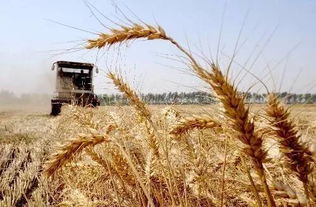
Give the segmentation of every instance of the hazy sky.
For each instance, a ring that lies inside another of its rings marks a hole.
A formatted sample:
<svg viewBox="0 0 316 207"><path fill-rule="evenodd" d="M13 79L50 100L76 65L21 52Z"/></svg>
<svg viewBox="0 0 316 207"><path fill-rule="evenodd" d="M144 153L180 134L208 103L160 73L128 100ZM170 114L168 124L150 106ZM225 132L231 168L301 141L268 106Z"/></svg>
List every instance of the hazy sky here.
<svg viewBox="0 0 316 207"><path fill-rule="evenodd" d="M247 74L244 78L245 71L240 66L244 66L268 85L270 89L283 90L316 92L316 48L316 0L229 0L225 1L215 0L128 0L124 1L98 0L88 0L91 4L98 8L104 15L120 23L126 21L113 2L117 4L129 18L135 21L139 21L129 10L133 11L142 20L151 24L158 24L165 28L166 32L198 55L216 56L217 46L221 25L223 26L219 53L220 61L224 69L228 59L232 55L239 32L244 24L241 35L238 53L232 71L233 77L237 77L236 84L243 78L240 84L240 89L246 89L256 82L255 76ZM51 20L92 32L103 32L107 31L91 13L83 0L27 0L0 0L0 89L10 90L18 94L31 92L52 93L54 84L54 73L50 69L52 62L56 60L65 60L84 61L96 63L101 70L96 79L96 92L114 92L105 75L106 70L119 69L135 88L143 92L191 91L203 89L203 84L191 75L189 70L176 60L179 53L169 43L162 41L135 41L120 48L116 47L98 52L81 49L77 52L68 49L81 47L84 40L95 37L94 34L73 29L54 23ZM108 26L116 26L104 18L95 11L102 23ZM261 87L260 83L257 88Z"/></svg>

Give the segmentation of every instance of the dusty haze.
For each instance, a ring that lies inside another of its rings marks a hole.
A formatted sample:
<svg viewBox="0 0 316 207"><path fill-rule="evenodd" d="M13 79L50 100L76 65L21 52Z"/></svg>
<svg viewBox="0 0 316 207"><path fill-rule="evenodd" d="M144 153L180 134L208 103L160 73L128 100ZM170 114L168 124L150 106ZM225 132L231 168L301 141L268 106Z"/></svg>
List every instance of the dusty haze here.
<svg viewBox="0 0 316 207"><path fill-rule="evenodd" d="M1 27L0 52L0 90L10 91L19 97L23 94L45 94L52 95L54 88L54 73L50 69L52 63L57 60L66 60L96 63L101 69L101 73L95 78L96 93L113 93L113 88L105 77L105 72L119 67L134 88L144 93L151 92L186 91L205 90L200 81L193 77L183 65L169 59L178 54L174 48L163 42L155 41L145 44L141 41L120 51L114 50L102 50L99 55L82 50L71 54L67 49L82 46L78 44L89 38L94 38L95 34L79 31L46 20L52 20L93 32L104 32L108 31L93 16L83 2L75 0L64 1L60 0L52 1L44 1L34 0L26 1L13 0L0 2L0 23ZM273 0L261 1L229 1L225 7L224 2L212 1L196 2L197 1L140 1L136 3L130 0L124 3L147 23L157 22L163 26L168 33L184 45L188 42L192 50L199 54L203 52L208 57L215 56L221 24L223 23L222 37L219 54L221 63L225 65L228 61L227 57L232 55L237 38L246 16L247 16L240 41L242 45L238 51L236 61L233 65L232 78L242 70L239 64L244 65L260 78L273 90L282 91L290 91L302 93L315 92L316 28L316 3L312 1L277 1ZM107 16L117 21L117 17L124 19L110 1L96 0L89 1L101 10ZM240 85L240 90L246 90L257 80L249 73ZM122 8L131 19L138 20L122 4ZM111 22L101 17L102 24L109 26L114 26ZM267 76L270 68L271 74ZM245 64L248 58L249 62Z"/></svg>

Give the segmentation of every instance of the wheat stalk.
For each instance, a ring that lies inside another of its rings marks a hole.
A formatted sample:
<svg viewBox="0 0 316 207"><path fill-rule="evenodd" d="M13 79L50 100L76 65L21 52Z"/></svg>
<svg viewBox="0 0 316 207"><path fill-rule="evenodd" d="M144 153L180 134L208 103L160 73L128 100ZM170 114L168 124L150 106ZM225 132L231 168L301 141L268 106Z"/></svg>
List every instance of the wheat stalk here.
<svg viewBox="0 0 316 207"><path fill-rule="evenodd" d="M208 117L202 117L195 116L191 117L187 117L180 120L178 122L174 127L169 133L170 134L178 137L194 129L205 129L210 128L221 127L221 125L219 123Z"/></svg>
<svg viewBox="0 0 316 207"><path fill-rule="evenodd" d="M65 144L61 146L57 152L53 154L49 160L45 163L45 170L46 175L50 176L54 175L55 172L67 163L71 161L74 157L82 152L86 147L90 146L94 146L101 143L106 142L109 140L106 136L92 135L88 136L84 135L81 135L74 139L70 140Z"/></svg>
<svg viewBox="0 0 316 207"><path fill-rule="evenodd" d="M289 118L290 113L281 103L277 96L274 94L269 94L268 99L266 110L267 115L271 118L270 124L273 128L273 130L277 136L281 152L286 156L287 166L295 173L299 180L303 183L305 191L307 198L309 198L308 187L308 175L312 172L313 166L314 161L312 157L312 152L302 143L300 139L301 137L299 133L295 124Z"/></svg>

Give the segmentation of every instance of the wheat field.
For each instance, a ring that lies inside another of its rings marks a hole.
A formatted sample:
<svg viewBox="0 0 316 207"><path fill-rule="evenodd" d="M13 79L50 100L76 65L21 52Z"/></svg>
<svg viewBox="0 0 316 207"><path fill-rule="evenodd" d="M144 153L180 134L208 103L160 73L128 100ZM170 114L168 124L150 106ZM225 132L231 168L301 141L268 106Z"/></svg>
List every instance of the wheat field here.
<svg viewBox="0 0 316 207"><path fill-rule="evenodd" d="M220 105L188 106L175 105L173 106L149 106L158 134L158 155L152 153L145 125L137 118L137 111L129 106L109 106L96 109L65 106L62 115L56 118L48 116L46 111L36 112L1 110L0 114L1 170L0 206L147 206L148 199L144 191L149 194L154 206L220 206L221 201L226 206L258 206L248 174L249 172L265 207L266 203L259 180L249 159L241 154L241 145L230 133L223 133L224 126L202 123L193 125L197 119L220 121L220 117L214 116ZM272 160L265 164L268 183L278 206L304 206L306 202L302 185L292 172L288 170L275 143L275 139L271 136L265 142L268 153ZM43 171L45 161L59 150L70 146L65 144L71 140L81 142L100 135L105 136L112 142L104 142L94 146L77 146L72 155L66 155L67 161L54 177L48 178ZM316 105L299 105L292 108L297 126L302 132L302 138L312 146L312 139L316 134ZM250 112L254 116L262 113L265 105L253 105ZM257 120L264 125L265 120Z"/></svg>
<svg viewBox="0 0 316 207"><path fill-rule="evenodd" d="M138 39L167 42L176 47L185 59L192 72L209 86L209 90L217 97L218 103L212 105L178 106L147 106L138 95L119 74L109 72L107 76L115 86L130 102L129 106L86 108L71 105L63 107L61 116L51 117L40 112L24 113L17 111L4 111L0 113L1 156L0 165L0 206L84 206L139 207L170 206L174 207L213 206L316 206L315 157L316 105L296 105L286 106L273 91L269 92L266 105L248 105L245 101L245 97L218 63L210 61L203 64L175 40L161 27L144 24L133 24L113 29L88 40L86 46L87 50L104 48Z"/></svg>

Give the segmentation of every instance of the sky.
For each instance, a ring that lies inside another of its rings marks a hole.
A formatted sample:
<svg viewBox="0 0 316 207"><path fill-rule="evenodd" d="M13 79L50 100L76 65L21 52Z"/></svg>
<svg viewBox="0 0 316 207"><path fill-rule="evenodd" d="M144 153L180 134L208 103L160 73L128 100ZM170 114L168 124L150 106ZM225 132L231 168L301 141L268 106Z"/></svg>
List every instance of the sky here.
<svg viewBox="0 0 316 207"><path fill-rule="evenodd" d="M115 24L108 19L121 24L126 24L129 19L135 22L143 21L149 24L160 25L165 29L167 33L192 52L200 61L217 57L224 72L233 54L237 41L237 52L230 73L231 80L242 90L247 90L252 86L252 90L264 92L263 82L270 90L281 91L304 92L316 93L316 0L211 0L159 0L154 1L136 0L51 0L0 0L0 90L9 90L17 94L30 93L53 93L55 73L50 70L53 61L64 60L96 63L101 72L95 75L95 89L97 93L114 93L114 88L106 76L107 71L119 72L138 91L146 93L151 92L187 91L208 90L206 86L191 73L179 59L180 53L173 46L162 40L150 41L139 40L98 51L84 49L85 40L95 38L97 33L109 31L103 25L115 28Z"/></svg>

